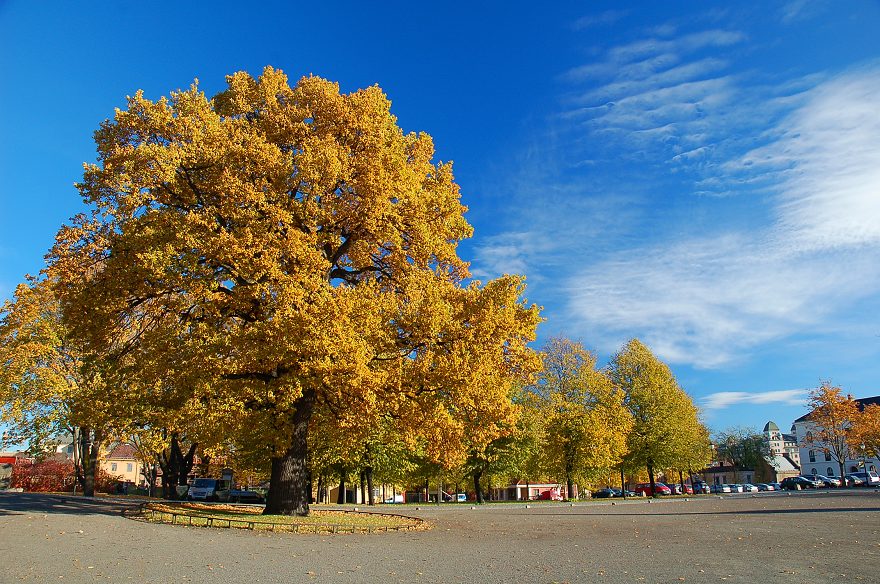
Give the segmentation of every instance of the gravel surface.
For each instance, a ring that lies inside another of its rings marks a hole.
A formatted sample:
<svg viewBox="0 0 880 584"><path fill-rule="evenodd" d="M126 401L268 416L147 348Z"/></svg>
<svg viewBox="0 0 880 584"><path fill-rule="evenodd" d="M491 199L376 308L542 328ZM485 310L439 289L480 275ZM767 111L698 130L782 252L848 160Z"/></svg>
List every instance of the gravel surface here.
<svg viewBox="0 0 880 584"><path fill-rule="evenodd" d="M436 525L428 532L328 536L253 533L248 531L192 528L137 522L120 516L125 503L111 501L89 502L81 498L0 492L0 582L137 582L141 583L412 582L589 582L593 583L652 582L775 583L880 582L880 492L860 490L747 495L701 496L675 500L536 504L532 505L494 504L473 508L468 504L420 507L380 506L382 510L423 517Z"/></svg>

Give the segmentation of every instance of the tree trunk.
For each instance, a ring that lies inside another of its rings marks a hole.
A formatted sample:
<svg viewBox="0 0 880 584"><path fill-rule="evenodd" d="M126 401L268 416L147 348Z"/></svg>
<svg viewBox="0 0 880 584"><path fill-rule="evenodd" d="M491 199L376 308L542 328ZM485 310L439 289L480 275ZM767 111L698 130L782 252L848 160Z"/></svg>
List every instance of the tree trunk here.
<svg viewBox="0 0 880 584"><path fill-rule="evenodd" d="M293 426L290 445L282 455L271 458L271 468L270 487L264 514L293 515L305 516L309 514L309 503L310 493L308 492L309 474L307 466L308 456L308 448L307 439L309 423L314 409L315 395L314 390L306 390L296 402L292 422Z"/></svg>
<svg viewBox="0 0 880 584"><path fill-rule="evenodd" d="M679 474L680 484L682 492L682 494L687 494L685 488L685 486L683 480L683 474L681 470L679 470Z"/></svg>
<svg viewBox="0 0 880 584"><path fill-rule="evenodd" d="M324 475L320 474L318 478L317 495L317 500L319 503L323 503L325 498L324 495L324 490L325 486Z"/></svg>
<svg viewBox="0 0 880 584"><path fill-rule="evenodd" d="M626 496L626 487L625 474L623 466L621 465L620 470L621 490L622 496L625 500Z"/></svg>
<svg viewBox="0 0 880 584"><path fill-rule="evenodd" d="M656 496L655 480L654 475L653 462L650 458L647 462L647 469L649 476L649 480L651 492L651 496Z"/></svg>
<svg viewBox="0 0 880 584"><path fill-rule="evenodd" d="M368 504L371 506L375 505L374 491L373 482L373 468L368 466L365 470L366 479L367 483L368 497Z"/></svg>
<svg viewBox="0 0 880 584"><path fill-rule="evenodd" d="M347 470L343 469L340 475L340 480L336 503L341 505L346 503L346 476Z"/></svg>
<svg viewBox="0 0 880 584"><path fill-rule="evenodd" d="M95 481L97 472L98 458L102 444L103 434L98 430L94 430L87 426L80 427L78 442L74 447L78 450L79 468L77 471L77 479L80 484L84 496L89 497L95 497Z"/></svg>
<svg viewBox="0 0 880 584"><path fill-rule="evenodd" d="M183 455L178 442L178 447L177 451L180 457L178 465L178 486L183 486L188 484L189 475L194 465L194 457L197 446L197 443L192 443L186 455ZM177 441L176 436L173 440Z"/></svg>
<svg viewBox="0 0 880 584"><path fill-rule="evenodd" d="M477 503L480 504L484 503L483 493L481 489L480 480L482 473L482 471L476 470L473 473L473 478L476 500Z"/></svg>
<svg viewBox="0 0 880 584"><path fill-rule="evenodd" d="M360 485L360 503L365 505L367 501L366 484L366 473L363 469L359 474Z"/></svg>
<svg viewBox="0 0 880 584"><path fill-rule="evenodd" d="M571 477L571 474L574 469L571 467L573 466L570 462L566 461L565 468L565 498L571 500L569 499L574 499L574 481Z"/></svg>

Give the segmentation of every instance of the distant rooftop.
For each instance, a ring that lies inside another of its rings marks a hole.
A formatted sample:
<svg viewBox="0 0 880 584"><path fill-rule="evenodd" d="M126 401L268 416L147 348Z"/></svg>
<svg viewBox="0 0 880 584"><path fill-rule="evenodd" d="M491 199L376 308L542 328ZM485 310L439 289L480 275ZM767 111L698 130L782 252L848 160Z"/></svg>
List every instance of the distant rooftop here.
<svg viewBox="0 0 880 584"><path fill-rule="evenodd" d="M863 411L866 406L873 405L880 405L880 396L872 396L874 397L860 398L854 399L860 411ZM806 421L809 417L812 412L808 413L795 420L795 423Z"/></svg>

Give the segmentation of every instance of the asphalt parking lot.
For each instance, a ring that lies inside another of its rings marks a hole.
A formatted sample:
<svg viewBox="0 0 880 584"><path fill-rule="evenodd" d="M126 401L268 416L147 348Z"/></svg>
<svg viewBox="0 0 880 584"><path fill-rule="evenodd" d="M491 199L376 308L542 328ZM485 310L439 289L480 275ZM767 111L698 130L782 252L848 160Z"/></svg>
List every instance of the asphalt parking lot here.
<svg viewBox="0 0 880 584"><path fill-rule="evenodd" d="M693 497L673 500L560 503L487 505L474 508L468 504L416 507L386 506L382 508L431 520L435 528L425 532L327 536L253 533L248 531L177 527L137 522L121 517L122 504L110 501L94 502L68 497L0 492L0 582L89 582L194 583L357 582L688 582L767 583L880 582L880 493L872 490L828 491Z"/></svg>

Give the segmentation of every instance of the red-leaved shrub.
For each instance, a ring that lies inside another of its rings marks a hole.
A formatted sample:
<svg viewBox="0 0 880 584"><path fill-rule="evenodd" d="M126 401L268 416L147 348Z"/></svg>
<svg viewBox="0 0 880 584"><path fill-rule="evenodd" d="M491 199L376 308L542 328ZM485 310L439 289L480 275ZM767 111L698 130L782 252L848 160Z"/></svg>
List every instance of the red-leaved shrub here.
<svg viewBox="0 0 880 584"><path fill-rule="evenodd" d="M74 467L71 461L63 461L50 459L36 462L20 458L13 467L10 487L15 488L21 488L26 491L33 492L55 492L71 490L74 482Z"/></svg>

